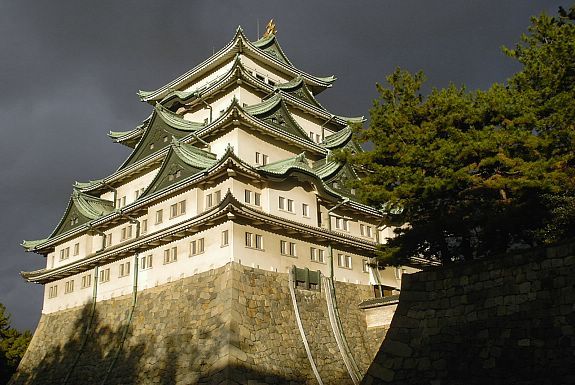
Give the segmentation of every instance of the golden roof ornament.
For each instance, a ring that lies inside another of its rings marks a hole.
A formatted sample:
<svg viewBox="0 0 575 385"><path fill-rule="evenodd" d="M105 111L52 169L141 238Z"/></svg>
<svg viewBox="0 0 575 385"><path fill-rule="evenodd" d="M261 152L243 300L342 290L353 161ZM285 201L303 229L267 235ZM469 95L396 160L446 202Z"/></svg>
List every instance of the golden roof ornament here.
<svg viewBox="0 0 575 385"><path fill-rule="evenodd" d="M266 30L263 35L262 38L268 37L268 36L277 34L277 31L276 26L272 18L268 23L266 29Z"/></svg>

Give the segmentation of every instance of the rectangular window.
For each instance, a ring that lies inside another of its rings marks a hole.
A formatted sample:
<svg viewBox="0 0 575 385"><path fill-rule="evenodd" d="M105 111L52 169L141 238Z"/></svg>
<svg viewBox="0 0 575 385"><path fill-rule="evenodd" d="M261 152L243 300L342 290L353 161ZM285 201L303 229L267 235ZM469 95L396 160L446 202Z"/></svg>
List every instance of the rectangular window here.
<svg viewBox="0 0 575 385"><path fill-rule="evenodd" d="M254 194L254 205L259 206L261 205L261 194L256 192Z"/></svg>
<svg viewBox="0 0 575 385"><path fill-rule="evenodd" d="M263 239L262 235L256 234L255 235L255 248L258 249L263 250Z"/></svg>
<svg viewBox="0 0 575 385"><path fill-rule="evenodd" d="M105 243L106 247L110 247L112 244L112 233L110 233L105 235Z"/></svg>
<svg viewBox="0 0 575 385"><path fill-rule="evenodd" d="M140 258L140 269L142 270L151 269L152 267L153 254L152 256L151 254Z"/></svg>
<svg viewBox="0 0 575 385"><path fill-rule="evenodd" d="M131 226L127 226L121 229L121 241L123 241L131 238L132 236L132 226L130 225Z"/></svg>
<svg viewBox="0 0 575 385"><path fill-rule="evenodd" d="M92 279L91 274L86 274L88 275L83 275L81 278L81 288L86 288L91 287Z"/></svg>
<svg viewBox="0 0 575 385"><path fill-rule="evenodd" d="M287 211L292 212L294 212L294 201L290 199L287 199Z"/></svg>
<svg viewBox="0 0 575 385"><path fill-rule="evenodd" d="M212 194L207 194L206 196L206 200L205 205L206 209L211 208L213 205L213 199Z"/></svg>
<svg viewBox="0 0 575 385"><path fill-rule="evenodd" d="M64 260L69 258L69 251L70 251L69 247L67 247L61 250L60 251L60 260Z"/></svg>
<svg viewBox="0 0 575 385"><path fill-rule="evenodd" d="M278 206L280 210L285 210L286 205L285 202L286 201L285 198L280 196L279 199Z"/></svg>
<svg viewBox="0 0 575 385"><path fill-rule="evenodd" d="M305 217L309 217L309 205L304 203L302 203L302 215Z"/></svg>
<svg viewBox="0 0 575 385"><path fill-rule="evenodd" d="M163 210L161 209L156 211L156 224L161 224L163 221Z"/></svg>
<svg viewBox="0 0 575 385"><path fill-rule="evenodd" d="M321 142L321 138L319 134L317 134L315 135L316 139L316 143L320 143Z"/></svg>
<svg viewBox="0 0 575 385"><path fill-rule="evenodd" d="M367 237L372 237L372 227L370 226L366 226L366 233Z"/></svg>
<svg viewBox="0 0 575 385"><path fill-rule="evenodd" d="M177 247L171 247L173 248L165 249L164 252L164 264L167 264L172 263L177 261Z"/></svg>
<svg viewBox="0 0 575 385"><path fill-rule="evenodd" d="M318 262L323 263L325 263L325 251L322 249L318 249Z"/></svg>
<svg viewBox="0 0 575 385"><path fill-rule="evenodd" d="M364 273L368 273L369 271L369 267L368 260L366 259L362 259L362 270Z"/></svg>
<svg viewBox="0 0 575 385"><path fill-rule="evenodd" d="M119 277L123 277L129 275L130 271L130 262L128 261L129 262L121 263L119 266Z"/></svg>
<svg viewBox="0 0 575 385"><path fill-rule="evenodd" d="M228 230L223 230L222 233L221 242L221 246L228 246L229 244L229 235Z"/></svg>
<svg viewBox="0 0 575 385"><path fill-rule="evenodd" d="M314 133L315 132L311 131L309 133L309 137L313 142L314 138Z"/></svg>
<svg viewBox="0 0 575 385"><path fill-rule="evenodd" d="M57 285L53 285L55 286L50 286L48 289L48 298L53 298L57 297Z"/></svg>
<svg viewBox="0 0 575 385"><path fill-rule="evenodd" d="M108 282L110 279L110 268L108 268L100 271L99 275L99 279L100 283Z"/></svg>
<svg viewBox="0 0 575 385"><path fill-rule="evenodd" d="M245 246L251 248L259 249L262 250L263 248L263 239L262 235L246 232L245 235Z"/></svg>
<svg viewBox="0 0 575 385"><path fill-rule="evenodd" d="M296 256L296 243L280 240L280 251L282 255L286 255L294 257Z"/></svg>
<svg viewBox="0 0 575 385"><path fill-rule="evenodd" d="M204 238L200 238L200 239L195 240L190 243L190 256L192 256L200 254L204 252Z"/></svg>
<svg viewBox="0 0 575 385"><path fill-rule="evenodd" d="M125 207L126 205L126 196L123 196L121 199L121 207Z"/></svg>
<svg viewBox="0 0 575 385"><path fill-rule="evenodd" d="M262 154L262 165L267 165L268 163L268 155Z"/></svg>
<svg viewBox="0 0 575 385"><path fill-rule="evenodd" d="M79 248L80 244L79 243L75 243L74 246L73 250L73 254L74 256L78 256L79 254Z"/></svg>
<svg viewBox="0 0 575 385"><path fill-rule="evenodd" d="M352 261L351 256L342 254L338 254L338 266L343 268L352 269Z"/></svg>
<svg viewBox="0 0 575 385"><path fill-rule="evenodd" d="M252 193L251 191L246 189L245 191L244 198L245 203L251 203L252 199Z"/></svg>
<svg viewBox="0 0 575 385"><path fill-rule="evenodd" d="M221 201L221 191L219 190L214 192L214 204L218 205Z"/></svg>
<svg viewBox="0 0 575 385"><path fill-rule="evenodd" d="M185 214L186 208L186 202L187 201L183 200L170 206L170 218L172 218Z"/></svg>
<svg viewBox="0 0 575 385"><path fill-rule="evenodd" d="M348 220L344 218L338 217L335 219L336 229L347 231L348 231Z"/></svg>
<svg viewBox="0 0 575 385"><path fill-rule="evenodd" d="M147 219L143 219L141 223L141 233L143 234L147 233L148 224L148 220Z"/></svg>
<svg viewBox="0 0 575 385"><path fill-rule="evenodd" d="M365 232L365 226L364 224L360 224L360 234L361 236L365 236L366 235Z"/></svg>
<svg viewBox="0 0 575 385"><path fill-rule="evenodd" d="M310 247L310 260L316 262L318 262L318 252L319 250L313 247Z"/></svg>
<svg viewBox="0 0 575 385"><path fill-rule="evenodd" d="M66 294L70 293L74 291L74 280L70 280L65 282L65 289L64 293Z"/></svg>

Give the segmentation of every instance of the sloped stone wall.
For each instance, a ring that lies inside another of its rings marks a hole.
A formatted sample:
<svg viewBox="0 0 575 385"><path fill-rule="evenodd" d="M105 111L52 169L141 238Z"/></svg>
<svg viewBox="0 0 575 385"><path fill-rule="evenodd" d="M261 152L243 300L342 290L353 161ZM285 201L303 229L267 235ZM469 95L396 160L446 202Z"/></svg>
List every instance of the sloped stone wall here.
<svg viewBox="0 0 575 385"><path fill-rule="evenodd" d="M293 306L290 298L287 274L274 273L229 263L224 267L139 292L131 323L127 323L132 301L131 296L98 302L86 345L81 345L91 314L91 305L43 315L30 346L10 385L62 385L68 375L68 384L222 384L267 383L316 384L296 322ZM329 323L325 293L296 289L296 295L304 327L316 365L325 384L351 384L345 368ZM372 294L369 287L342 283L337 285L338 300L345 310L340 312L346 335L360 367L365 372L383 338L384 329L367 330L364 316L357 304ZM123 340L123 349L117 349Z"/></svg>
<svg viewBox="0 0 575 385"><path fill-rule="evenodd" d="M463 384L467 385L480 384L575 384L575 242L569 242L552 248L508 255L500 259L446 267L405 276L398 306L387 335L362 384Z"/></svg>

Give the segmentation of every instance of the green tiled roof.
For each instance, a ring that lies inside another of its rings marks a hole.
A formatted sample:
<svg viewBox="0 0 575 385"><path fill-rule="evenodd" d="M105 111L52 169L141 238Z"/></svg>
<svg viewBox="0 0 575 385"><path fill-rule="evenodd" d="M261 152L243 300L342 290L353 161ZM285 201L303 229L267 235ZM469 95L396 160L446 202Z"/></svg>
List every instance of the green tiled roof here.
<svg viewBox="0 0 575 385"><path fill-rule="evenodd" d="M322 145L326 147L331 149L333 148L337 148L346 143L351 139L352 135L352 131L350 127L347 127L333 134L328 136L323 140Z"/></svg>
<svg viewBox="0 0 575 385"><path fill-rule="evenodd" d="M274 34L269 35L251 43L254 44L253 45L269 55L274 57L284 63L288 65L293 67L293 64L289 60L281 48L281 47L277 41Z"/></svg>
<svg viewBox="0 0 575 385"><path fill-rule="evenodd" d="M37 246L47 241L49 239L45 238L47 239L35 240L24 240L21 245L26 251L31 251Z"/></svg>
<svg viewBox="0 0 575 385"><path fill-rule="evenodd" d="M282 160L258 167L258 169L270 173L282 175L291 169L298 169L313 173L313 170L309 166L304 152L294 157Z"/></svg>
<svg viewBox="0 0 575 385"><path fill-rule="evenodd" d="M155 107L156 113L160 116L162 120L172 127L184 131L196 131L204 127L204 123L189 121L165 108L161 104L157 103Z"/></svg>
<svg viewBox="0 0 575 385"><path fill-rule="evenodd" d="M314 173L318 175L322 179L323 179L337 172L342 165L340 162L322 160L315 163L313 169Z"/></svg>

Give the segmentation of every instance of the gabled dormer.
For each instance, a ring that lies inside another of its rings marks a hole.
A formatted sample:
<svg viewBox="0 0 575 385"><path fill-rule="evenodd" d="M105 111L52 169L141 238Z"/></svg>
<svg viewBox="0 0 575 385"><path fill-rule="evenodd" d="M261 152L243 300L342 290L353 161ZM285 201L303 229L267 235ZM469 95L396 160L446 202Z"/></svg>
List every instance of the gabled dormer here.
<svg viewBox="0 0 575 385"><path fill-rule="evenodd" d="M274 95L274 96L259 104L245 107L245 111L251 115L293 135L309 140L309 138L301 127L292 117L283 100L280 95Z"/></svg>
<svg viewBox="0 0 575 385"><path fill-rule="evenodd" d="M170 145L172 137L179 139L204 127L203 123L192 122L184 119L180 116L170 111L166 108L159 104L156 104L154 111L147 124L141 137L132 153L119 169L124 168Z"/></svg>
<svg viewBox="0 0 575 385"><path fill-rule="evenodd" d="M178 142L175 138L172 138L169 151L164 160L157 175L141 197L145 197L179 182L199 173L213 166L217 161L215 155L206 151L196 148L195 146Z"/></svg>

